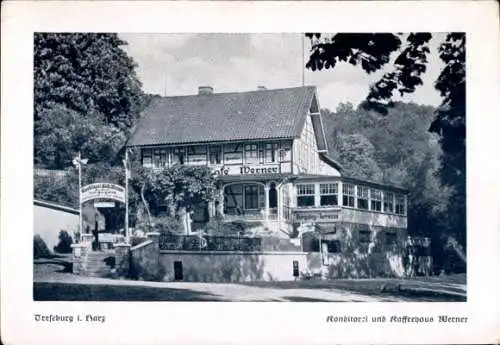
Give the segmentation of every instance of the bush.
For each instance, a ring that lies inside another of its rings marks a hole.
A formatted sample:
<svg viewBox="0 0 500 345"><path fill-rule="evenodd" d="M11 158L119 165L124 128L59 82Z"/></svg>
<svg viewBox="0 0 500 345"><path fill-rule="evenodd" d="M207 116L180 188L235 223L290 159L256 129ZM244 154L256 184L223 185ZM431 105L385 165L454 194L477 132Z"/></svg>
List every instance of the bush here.
<svg viewBox="0 0 500 345"><path fill-rule="evenodd" d="M47 245L40 235L35 235L34 238L34 248L33 246L34 252L34 257L35 259L42 258L48 258L52 257L52 254L49 249Z"/></svg>
<svg viewBox="0 0 500 345"><path fill-rule="evenodd" d="M152 231L163 233L180 234L184 234L184 227L180 221L172 217L165 216L163 217L155 217L152 222Z"/></svg>
<svg viewBox="0 0 500 345"><path fill-rule="evenodd" d="M235 236L237 235L244 236L250 233L252 228L262 225L260 222L252 222L238 221L224 222L219 219L215 219L208 222L202 230L207 234L213 236Z"/></svg>
<svg viewBox="0 0 500 345"><path fill-rule="evenodd" d="M54 251L60 253L71 253L72 251L71 245L73 244L73 240L72 238L66 230L61 230L59 233L59 243L54 247Z"/></svg>

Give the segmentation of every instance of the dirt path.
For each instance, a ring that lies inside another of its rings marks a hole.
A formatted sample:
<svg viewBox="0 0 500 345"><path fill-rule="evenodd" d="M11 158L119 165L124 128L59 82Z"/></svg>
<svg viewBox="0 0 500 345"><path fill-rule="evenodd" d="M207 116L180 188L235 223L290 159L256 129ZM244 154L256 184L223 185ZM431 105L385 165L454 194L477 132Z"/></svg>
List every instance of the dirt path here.
<svg viewBox="0 0 500 345"><path fill-rule="evenodd" d="M341 281L281 282L248 283L243 284L231 283L171 282L156 282L125 280L80 276L74 275L69 272L68 261L64 258L55 258L35 262L34 269L34 294L41 300L149 300L176 301L189 300L234 301L281 301L338 302L383 302L414 301L419 300L414 296L410 296L399 293L381 293L380 288L387 280L382 279ZM446 284L434 282L404 281L407 287L412 286L416 289L448 289L452 288L460 290L465 285L457 284Z"/></svg>

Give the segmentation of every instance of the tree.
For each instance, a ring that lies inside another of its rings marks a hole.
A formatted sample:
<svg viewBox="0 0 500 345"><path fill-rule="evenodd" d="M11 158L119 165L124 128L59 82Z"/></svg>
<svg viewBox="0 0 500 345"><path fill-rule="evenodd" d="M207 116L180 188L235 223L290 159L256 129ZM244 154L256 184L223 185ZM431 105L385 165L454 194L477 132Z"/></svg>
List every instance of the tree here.
<svg viewBox="0 0 500 345"><path fill-rule="evenodd" d="M392 99L394 92L398 92L402 95L414 92L417 86L422 84L421 76L426 70L430 50L428 44L432 37L431 33L411 33L407 35L386 33L380 34L341 34L325 35L309 33L305 35L311 40L311 52L306 67L314 71L333 68L339 63L349 63L355 66L359 66L367 73L377 72L390 62L392 53L399 52L394 62L394 68L371 86L365 102L361 105L366 109L371 109L387 115L389 109L395 105ZM465 244L465 137L466 133L465 124L466 117L465 110L465 47L466 39L464 33L449 33L439 47L439 55L445 65L434 85L444 98L427 130L439 136L439 141L443 154L440 161L440 177L444 185L452 188L453 210L449 210L454 224L450 224L447 231L460 239L461 244Z"/></svg>
<svg viewBox="0 0 500 345"><path fill-rule="evenodd" d="M329 153L338 159L340 164L347 168L345 174L350 175L352 170L366 170L365 162L350 162L355 158L348 155L339 155L338 149L343 137L355 135L363 137L369 143L371 154L355 153L366 161L370 161L382 170L382 177L377 182L400 186L409 190L408 211L408 230L411 235L431 237L435 259L438 268L449 266L453 259L447 257L442 261L448 236L456 223L455 217L459 217L454 208L452 196L453 189L444 185L439 177L440 161L443 154L436 134L428 132L429 124L434 120L435 108L411 103L395 102L384 116L372 111L368 111L361 105L355 108L350 104L340 104L334 113L323 109L325 133L330 147L333 151Z"/></svg>
<svg viewBox="0 0 500 345"><path fill-rule="evenodd" d="M68 166L77 150L92 160L111 158L124 143L129 131L133 126L144 104L144 96L135 72L135 64L121 47L126 43L118 38L118 34L84 33L36 33L34 37L34 105L35 163L49 168L60 169Z"/></svg>
<svg viewBox="0 0 500 345"><path fill-rule="evenodd" d="M35 143L35 158L37 163L41 163L47 168L60 169L70 166L75 155L79 150L91 162L110 159L118 152L125 142L126 138L125 132L113 126L103 124L102 116L95 115L87 117L73 110L67 108L62 105L57 104L50 108L42 109L39 114L43 117L35 124L36 131L34 139Z"/></svg>
<svg viewBox="0 0 500 345"><path fill-rule="evenodd" d="M379 181L382 177L382 172L374 158L374 147L370 141L367 138L360 134L346 134L338 133L337 145L336 149L338 158L343 168L345 175L353 178L364 179L372 181Z"/></svg>
<svg viewBox="0 0 500 345"><path fill-rule="evenodd" d="M137 168L131 182L131 186L137 194L141 195L141 200L148 214L148 221L151 226L151 218L161 216L161 209L165 207L166 215L172 218L177 216L179 212L184 213L191 210L199 204L206 203L212 200L216 191L216 186L215 179L211 170L206 167L200 167L179 165L160 170L154 170L146 168Z"/></svg>

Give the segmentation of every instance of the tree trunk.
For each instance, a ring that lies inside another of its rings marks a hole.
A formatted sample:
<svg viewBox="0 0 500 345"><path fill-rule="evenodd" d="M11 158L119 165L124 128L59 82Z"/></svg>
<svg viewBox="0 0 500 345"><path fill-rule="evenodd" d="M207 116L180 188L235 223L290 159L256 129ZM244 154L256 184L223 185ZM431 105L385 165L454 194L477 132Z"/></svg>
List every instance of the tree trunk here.
<svg viewBox="0 0 500 345"><path fill-rule="evenodd" d="M148 202L146 200L144 195L145 189L145 184L143 184L141 188L141 193L140 193L142 201L145 207L148 217L148 224L150 228L151 226L151 215Z"/></svg>

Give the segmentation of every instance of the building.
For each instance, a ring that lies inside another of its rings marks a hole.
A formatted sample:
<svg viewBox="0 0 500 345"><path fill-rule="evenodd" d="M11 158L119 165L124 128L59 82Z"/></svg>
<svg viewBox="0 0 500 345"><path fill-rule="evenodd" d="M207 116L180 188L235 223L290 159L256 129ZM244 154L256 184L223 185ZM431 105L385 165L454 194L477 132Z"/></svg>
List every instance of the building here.
<svg viewBox="0 0 500 345"><path fill-rule="evenodd" d="M405 238L407 225L407 191L400 188L350 178L342 173L342 167L329 156L316 88L311 86L269 90L261 87L254 91L234 93L215 93L211 87L200 87L197 95L154 98L142 115L140 122L130 137L127 146L140 148L142 165L154 169L160 169L177 164L208 166L214 170L220 182L220 196L208 205L199 208L193 215L193 229L199 228L216 214L220 214L224 221L242 220L261 224L259 229L271 236L285 237L297 228L300 234L311 232L319 232L325 241L335 241L336 236L343 231L349 231L359 243L369 243L374 236L383 234L385 244L399 243ZM329 245L328 251L336 250Z"/></svg>

